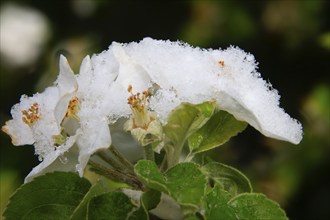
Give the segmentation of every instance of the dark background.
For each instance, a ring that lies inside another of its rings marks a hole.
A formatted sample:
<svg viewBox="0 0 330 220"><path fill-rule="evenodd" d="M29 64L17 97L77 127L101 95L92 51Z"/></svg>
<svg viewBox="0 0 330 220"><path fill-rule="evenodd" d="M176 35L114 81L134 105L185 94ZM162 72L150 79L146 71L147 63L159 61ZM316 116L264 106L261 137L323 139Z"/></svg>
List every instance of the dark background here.
<svg viewBox="0 0 330 220"><path fill-rule="evenodd" d="M118 0L44 1L40 0L8 1L2 0L0 7L0 16L8 5L34 10L43 15L47 22L48 35L44 39L44 45L39 52L39 56L31 62L19 65L15 63L15 59L6 58L6 54L1 49L0 88L1 103L0 114L0 125L10 118L10 109L19 99L22 94L32 95L37 91L41 92L55 80L58 72L58 54L65 54L75 72L79 70L80 63L84 56L102 52L114 41L123 42L138 41L145 37L160 39L180 40L195 46L206 48L225 48L231 45L235 45L253 54L259 63L259 70L265 80L269 80L281 95L281 106L293 117L298 119L304 125L304 139L298 146L266 138L250 127L227 144L208 153L212 158L241 169L252 180L255 191L264 193L281 204L290 219L330 219L330 183L329 179L330 157L329 124L329 58L330 44L329 15L329 1L316 0L232 1L228 0L200 1L122 1ZM9 137L1 131L0 138L1 161L0 173L1 211L5 207L8 197L22 182L31 169L38 164L38 159L34 154L32 146L13 147Z"/></svg>

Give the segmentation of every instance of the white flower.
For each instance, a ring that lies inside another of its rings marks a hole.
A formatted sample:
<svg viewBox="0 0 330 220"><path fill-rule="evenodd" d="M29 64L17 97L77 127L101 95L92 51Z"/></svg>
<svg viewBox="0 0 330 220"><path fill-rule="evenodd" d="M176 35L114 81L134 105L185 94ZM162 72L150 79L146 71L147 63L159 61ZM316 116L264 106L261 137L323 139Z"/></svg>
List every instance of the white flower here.
<svg viewBox="0 0 330 220"><path fill-rule="evenodd" d="M79 163L76 168L82 177L84 169L88 162L90 156L100 149L104 149L110 147L111 143L111 139L109 127L109 120L106 114L107 102L107 98L111 82L111 80L107 78L106 73L99 73L94 71L89 55L83 61L81 66L79 75L77 77L78 89L75 95L80 101L79 111L77 113L82 134L78 139L77 143L79 150L79 154L78 159Z"/></svg>
<svg viewBox="0 0 330 220"><path fill-rule="evenodd" d="M91 155L99 149L109 147L111 143L110 134L107 121L101 117L98 109L92 109L94 105L88 97L86 88L80 90L76 79L65 57L60 56L60 72L57 80L54 86L48 88L42 93L36 94L32 97L22 96L21 102L13 107L11 111L13 118L1 129L11 136L14 145L34 144L36 153L42 162L29 173L25 180L26 182L31 180L35 177L44 173L56 170L69 171L77 171L82 176L85 167ZM89 57L86 57L81 68L82 77L87 71L90 76L91 67ZM79 111L82 104L84 111Z"/></svg>
<svg viewBox="0 0 330 220"><path fill-rule="evenodd" d="M34 144L36 154L43 160L26 178L26 182L40 174L54 170L76 171L82 176L89 159L98 149L107 148L111 145L110 127L114 127L117 119L128 118L136 110L126 127L140 138L141 143L148 144L147 134L153 134L161 144L162 136L160 122L165 123L170 112L182 102L189 102L195 104L213 100L217 103L218 108L227 111L232 114L239 120L247 122L266 136L288 141L298 145L302 138L302 127L300 123L285 113L283 109L279 107L279 97L278 92L262 79L257 71L257 65L252 55L246 53L238 48L231 47L225 50L203 50L178 42L160 41L147 38L138 43L123 44L113 43L108 50L92 57L87 56L83 61L78 75L74 75L65 58L61 55L60 62L60 73L54 86L48 88L42 93L38 93L31 97L23 95L20 103L15 105L11 112L13 119L7 122L3 129L12 139L14 145ZM120 140L123 135L117 132L116 140ZM138 92L143 92L144 98L139 97ZM151 124L157 132L151 131ZM145 118L148 121L138 121Z"/></svg>
<svg viewBox="0 0 330 220"><path fill-rule="evenodd" d="M53 113L59 97L59 92L57 87L49 87L42 93L37 93L32 97L22 96L19 104L14 105L11 112L13 120L7 121L5 126L3 128L4 131L11 136L13 144L16 145L35 144L35 150L41 159L45 157L50 151L54 151L55 147L52 136L60 133L60 129Z"/></svg>
<svg viewBox="0 0 330 220"><path fill-rule="evenodd" d="M134 66L134 78L137 73L147 79L142 83L139 81L130 82L133 88L139 87L143 90L150 89L151 85L156 85L157 91L150 101L150 106L158 115L161 120L165 122L170 112L178 105L182 102L199 103L210 100L216 100L219 108L227 111L232 114L239 120L245 121L258 130L266 136L298 144L302 138L302 127L300 123L285 113L283 109L279 107L279 101L280 97L277 91L261 78L257 70L257 65L254 59L253 55L246 53L239 48L231 47L225 50L206 50L195 48L183 43L157 40L146 38L138 43L123 44L113 43L107 52L103 52L103 56L107 56L107 54L121 54L114 57L124 57L128 64L121 64ZM117 108L125 109L126 104L122 100L121 103L116 105ZM120 73L118 79L123 74L128 75L124 78L128 81L133 78L126 73ZM118 99L124 99L118 91ZM119 51L118 47L122 47Z"/></svg>

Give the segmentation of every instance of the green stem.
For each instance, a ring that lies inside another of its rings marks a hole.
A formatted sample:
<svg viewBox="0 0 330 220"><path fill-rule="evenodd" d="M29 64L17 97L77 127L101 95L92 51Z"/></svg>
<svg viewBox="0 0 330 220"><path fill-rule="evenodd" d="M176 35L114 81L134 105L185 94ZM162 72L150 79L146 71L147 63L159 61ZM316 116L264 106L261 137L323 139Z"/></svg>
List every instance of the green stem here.
<svg viewBox="0 0 330 220"><path fill-rule="evenodd" d="M101 149L103 150L100 150L96 153L99 157L105 161L114 168L114 169L119 170L125 169L125 167L119 163L119 162L114 159L109 155L107 153L105 149Z"/></svg>
<svg viewBox="0 0 330 220"><path fill-rule="evenodd" d="M124 174L118 171L104 166L90 159L89 162L88 162L91 167L91 170L95 172L112 180L117 181L123 182L131 186L136 189L144 190L144 186L143 185L135 176L128 174Z"/></svg>
<svg viewBox="0 0 330 220"><path fill-rule="evenodd" d="M189 162L194 158L195 154L191 152L186 156L186 157L184 161L185 162Z"/></svg>
<svg viewBox="0 0 330 220"><path fill-rule="evenodd" d="M164 148L166 152L167 166L167 168L170 168L176 164L175 153L174 146L171 144L165 144Z"/></svg>
<svg viewBox="0 0 330 220"><path fill-rule="evenodd" d="M168 167L167 162L167 153L166 153L161 163L160 167L160 171L162 172L166 171L167 167Z"/></svg>
<svg viewBox="0 0 330 220"><path fill-rule="evenodd" d="M179 163L182 151L184 146L184 142L180 143L179 143L174 146L174 150L175 149L173 153L174 156L171 158L173 158L171 162L171 166L169 167L171 167L177 164L178 163Z"/></svg>
<svg viewBox="0 0 330 220"><path fill-rule="evenodd" d="M114 146L110 146L110 148L109 149L122 165L123 164L128 170L133 171L134 171L134 167L132 163L123 156Z"/></svg>
<svg viewBox="0 0 330 220"><path fill-rule="evenodd" d="M154 152L151 144L147 145L143 147L144 151L144 159L148 160L155 161L154 154Z"/></svg>

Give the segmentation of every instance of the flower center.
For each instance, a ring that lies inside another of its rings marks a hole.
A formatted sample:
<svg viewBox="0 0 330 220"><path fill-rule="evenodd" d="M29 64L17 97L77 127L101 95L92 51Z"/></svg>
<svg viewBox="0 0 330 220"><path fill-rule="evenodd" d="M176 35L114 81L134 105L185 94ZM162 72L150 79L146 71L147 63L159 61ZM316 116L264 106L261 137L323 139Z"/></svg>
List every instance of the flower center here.
<svg viewBox="0 0 330 220"><path fill-rule="evenodd" d="M72 117L78 120L80 119L77 116L78 110L79 112L80 104L79 99L77 97L73 97L69 102L67 111L65 115L65 117L70 118L68 117Z"/></svg>
<svg viewBox="0 0 330 220"><path fill-rule="evenodd" d="M79 116L78 118L77 114L80 108L80 102L78 98L77 97L73 97L69 102L65 116L62 121L61 124L61 130L60 134L52 136L55 148L65 143L67 138L68 137L74 134L75 134L76 130L79 125L78 126L79 120Z"/></svg>
<svg viewBox="0 0 330 220"><path fill-rule="evenodd" d="M40 117L38 102L37 104L36 102L32 104L28 110L23 110L21 111L23 115L22 120L24 123L30 126L36 122Z"/></svg>
<svg viewBox="0 0 330 220"><path fill-rule="evenodd" d="M150 115L148 110L149 104L149 99L150 95L148 91L148 90L143 91L142 93L138 92L135 94L133 94L131 85L130 84L127 90L131 94L128 98L127 100L130 107L132 111L132 117L134 125L132 126L147 129L149 124L153 119Z"/></svg>

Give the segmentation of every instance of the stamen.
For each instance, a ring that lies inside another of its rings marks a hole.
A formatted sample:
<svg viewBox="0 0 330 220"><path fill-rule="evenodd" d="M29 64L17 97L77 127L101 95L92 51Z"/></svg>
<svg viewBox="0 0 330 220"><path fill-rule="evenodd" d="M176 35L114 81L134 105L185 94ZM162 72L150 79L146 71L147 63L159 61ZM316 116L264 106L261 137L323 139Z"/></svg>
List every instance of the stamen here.
<svg viewBox="0 0 330 220"><path fill-rule="evenodd" d="M224 62L225 61L221 60L218 62L223 69L225 64Z"/></svg>
<svg viewBox="0 0 330 220"><path fill-rule="evenodd" d="M129 104L133 114L132 113L132 118L134 123L134 127L147 128L151 120L148 110L150 94L147 90L142 92L143 93L138 92L135 94L133 94L132 89L133 89L131 85L129 85L127 91L131 93L131 94L127 99L127 103Z"/></svg>
<svg viewBox="0 0 330 220"><path fill-rule="evenodd" d="M138 92L135 94L132 93L132 87L133 86L129 85L127 91L131 93L131 94L132 95L127 98L127 102L130 106L131 108L139 110L141 112L144 108L148 106L149 100L150 95L148 91L146 90L142 92L142 96L140 98L141 93L139 92Z"/></svg>
<svg viewBox="0 0 330 220"><path fill-rule="evenodd" d="M127 91L130 93L132 93L132 87L133 86L129 85Z"/></svg>
<svg viewBox="0 0 330 220"><path fill-rule="evenodd" d="M145 151L145 158L148 159L153 160L153 151L159 152L163 145L163 137L162 126L157 117L156 113L151 111L149 108L150 98L154 92L146 90L140 93L133 94L131 85L130 84L127 90L131 95L127 99L129 105L132 111L130 118L125 122L124 127L124 131L130 131L133 137L138 141L140 145L144 147ZM156 144L152 146L151 144Z"/></svg>
<svg viewBox="0 0 330 220"><path fill-rule="evenodd" d="M21 111L23 115L22 120L25 124L29 125L29 126L36 122L40 117L39 108L38 103L34 102L31 107L27 110L23 110Z"/></svg>
<svg viewBox="0 0 330 220"><path fill-rule="evenodd" d="M76 114L78 113L80 105L79 99L77 97L73 97L75 98L72 98L69 102L68 108L66 113L65 116L66 117L72 117L78 119L77 115Z"/></svg>

